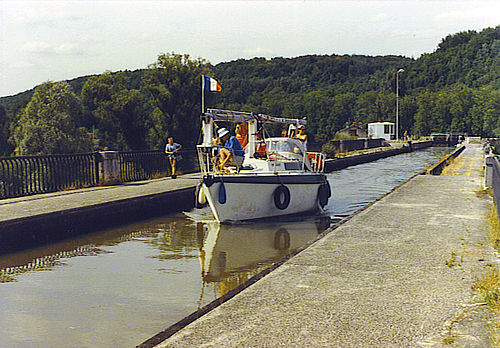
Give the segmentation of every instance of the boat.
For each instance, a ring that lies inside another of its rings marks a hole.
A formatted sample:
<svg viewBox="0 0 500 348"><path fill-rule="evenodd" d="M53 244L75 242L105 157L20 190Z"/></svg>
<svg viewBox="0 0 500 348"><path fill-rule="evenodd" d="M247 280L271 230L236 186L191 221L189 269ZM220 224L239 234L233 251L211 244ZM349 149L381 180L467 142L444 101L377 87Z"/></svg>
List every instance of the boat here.
<svg viewBox="0 0 500 348"><path fill-rule="evenodd" d="M323 209L331 195L331 189L324 171L325 155L317 152L308 152L305 143L291 136L291 132L301 126L306 126L306 119L279 118L262 114L216 109L209 109L201 115L203 139L201 144L197 146L198 157L202 176L195 195L195 201L197 208L208 203L216 220L220 223L230 223L289 215L316 212ZM248 130L243 163L238 166L218 168L217 156L221 149L221 145L214 145L214 131L220 122L229 123L245 124ZM264 127L269 124L277 124L287 127L288 131L286 137L265 137Z"/></svg>
<svg viewBox="0 0 500 348"><path fill-rule="evenodd" d="M295 218L282 221L265 222L235 225L220 224L213 220L202 223L200 227L203 231L203 241L201 245L199 256L202 273L203 282L224 282L240 274L242 279L253 275L259 271L284 257L292 251L301 247L313 240L330 226L331 219L327 216L315 216L317 217Z"/></svg>

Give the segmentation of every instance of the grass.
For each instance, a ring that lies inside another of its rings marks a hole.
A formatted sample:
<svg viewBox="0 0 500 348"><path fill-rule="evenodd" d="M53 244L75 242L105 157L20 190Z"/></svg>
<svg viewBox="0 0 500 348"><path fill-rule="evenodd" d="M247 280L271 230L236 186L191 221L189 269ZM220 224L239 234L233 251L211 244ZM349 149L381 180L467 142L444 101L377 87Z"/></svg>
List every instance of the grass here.
<svg viewBox="0 0 500 348"><path fill-rule="evenodd" d="M454 266L456 261L456 254L453 252L451 252L451 256L450 259L445 261L445 263L449 268L450 266L450 268Z"/></svg>
<svg viewBox="0 0 500 348"><path fill-rule="evenodd" d="M492 196L493 193L491 188L485 188L478 190L474 190L474 192L476 195L477 196L481 196L485 195Z"/></svg>
<svg viewBox="0 0 500 348"><path fill-rule="evenodd" d="M487 215L487 219L489 224L488 241L492 247L498 251L500 251L500 223L495 204L491 204L488 211Z"/></svg>
<svg viewBox="0 0 500 348"><path fill-rule="evenodd" d="M477 278L472 286L472 290L476 292L486 304L490 308L494 311L495 317L491 325L491 337L493 345L500 348L500 269L496 266L488 264L489 268L485 274L481 278ZM489 224L488 240L492 247L499 251L500 247L500 224L495 204L491 204L489 209L487 217Z"/></svg>
<svg viewBox="0 0 500 348"><path fill-rule="evenodd" d="M458 316L451 320L451 322L448 328L448 332L446 336L443 339L443 343L447 345L451 345L455 340L457 338L457 334L453 333L452 330L454 325L460 322L465 319L468 315L467 311L461 312Z"/></svg>
<svg viewBox="0 0 500 348"><path fill-rule="evenodd" d="M493 346L500 347L500 271L498 267L494 267L490 265L491 267L481 279L476 279L476 280L472 287L475 292L479 294L481 298L486 304L490 308L494 311L495 317L490 326L491 332L491 338Z"/></svg>

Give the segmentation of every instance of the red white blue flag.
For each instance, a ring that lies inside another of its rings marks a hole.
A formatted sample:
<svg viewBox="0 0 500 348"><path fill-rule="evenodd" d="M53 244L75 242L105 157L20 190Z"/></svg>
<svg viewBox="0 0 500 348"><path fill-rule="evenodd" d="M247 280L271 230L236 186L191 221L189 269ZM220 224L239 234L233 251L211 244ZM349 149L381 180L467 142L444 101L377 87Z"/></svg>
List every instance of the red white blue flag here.
<svg viewBox="0 0 500 348"><path fill-rule="evenodd" d="M203 89L207 91L221 91L222 89L221 85L214 79L210 77L206 76L203 76Z"/></svg>

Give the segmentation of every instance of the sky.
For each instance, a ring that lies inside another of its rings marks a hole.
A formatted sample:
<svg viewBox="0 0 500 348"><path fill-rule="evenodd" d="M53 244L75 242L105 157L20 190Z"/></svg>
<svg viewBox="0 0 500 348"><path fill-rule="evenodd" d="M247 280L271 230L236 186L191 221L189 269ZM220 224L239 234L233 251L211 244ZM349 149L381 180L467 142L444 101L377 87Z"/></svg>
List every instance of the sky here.
<svg viewBox="0 0 500 348"><path fill-rule="evenodd" d="M332 1L150 1L142 0L114 1L98 0L46 1L0 0L0 96L14 95L46 81L59 81L107 71L132 70L146 67L156 61L159 54L172 52L189 55L193 58L203 58L214 64L242 58L263 57L293 57L312 54L400 55L417 58L424 53L432 53L443 38L450 34L468 30L479 30L500 25L500 1L446 1L442 0L426 1L417 0L409 1Z"/></svg>

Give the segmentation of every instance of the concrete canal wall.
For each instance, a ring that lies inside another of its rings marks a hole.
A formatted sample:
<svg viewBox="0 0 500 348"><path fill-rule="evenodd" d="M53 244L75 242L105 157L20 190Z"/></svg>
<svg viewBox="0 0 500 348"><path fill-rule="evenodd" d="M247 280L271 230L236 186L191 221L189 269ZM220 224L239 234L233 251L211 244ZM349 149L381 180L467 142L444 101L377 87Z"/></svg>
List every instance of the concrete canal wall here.
<svg viewBox="0 0 500 348"><path fill-rule="evenodd" d="M433 175L440 175L443 170L450 162L451 161L458 156L465 150L465 146L463 145L462 145L439 161L427 170L427 173Z"/></svg>
<svg viewBox="0 0 500 348"><path fill-rule="evenodd" d="M146 219L152 217L191 209L194 204L194 188L198 179L197 175L191 174L174 180L169 178L105 187L87 189L2 200L0 204L0 255L64 239L118 225Z"/></svg>
<svg viewBox="0 0 500 348"><path fill-rule="evenodd" d="M425 148L432 146L432 141L423 141L421 142L415 142L407 144L401 147L391 148L381 148L377 151L349 156L343 158L331 159L326 160L325 169L326 172L329 172L346 168L347 167L359 164L371 162L379 159L384 158Z"/></svg>

